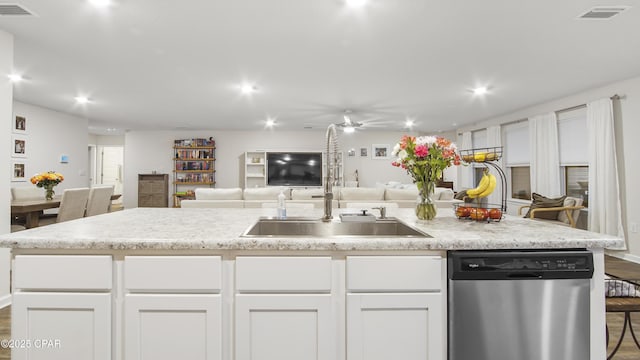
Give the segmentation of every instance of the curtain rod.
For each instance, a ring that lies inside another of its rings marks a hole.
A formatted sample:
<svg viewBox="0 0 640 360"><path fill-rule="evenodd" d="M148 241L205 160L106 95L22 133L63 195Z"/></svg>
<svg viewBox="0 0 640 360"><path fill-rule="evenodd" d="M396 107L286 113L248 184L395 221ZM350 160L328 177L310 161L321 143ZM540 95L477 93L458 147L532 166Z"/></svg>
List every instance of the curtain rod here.
<svg viewBox="0 0 640 360"><path fill-rule="evenodd" d="M560 110L556 110L555 113L559 113L566 112L579 109L587 106L586 102L585 104L582 104L566 108ZM528 118L524 118L522 119L516 120L504 123L498 124L501 126L516 124L521 122L528 121ZM626 95L621 95L615 94L610 97L611 100L622 100L626 98ZM458 135L462 135L462 133L458 133Z"/></svg>
<svg viewBox="0 0 640 360"><path fill-rule="evenodd" d="M557 113L567 112L570 111L586 107L587 106L586 102L585 104L582 104L574 106L559 110L555 111ZM614 101L623 99L626 96L622 95L615 94L609 98Z"/></svg>

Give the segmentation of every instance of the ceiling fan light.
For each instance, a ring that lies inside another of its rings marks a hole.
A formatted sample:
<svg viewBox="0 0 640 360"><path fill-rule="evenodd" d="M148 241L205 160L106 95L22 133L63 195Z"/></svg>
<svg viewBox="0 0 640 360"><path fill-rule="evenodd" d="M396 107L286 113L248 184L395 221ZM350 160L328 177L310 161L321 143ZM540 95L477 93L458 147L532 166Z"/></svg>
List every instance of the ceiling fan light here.
<svg viewBox="0 0 640 360"><path fill-rule="evenodd" d="M343 129L344 133L351 133L355 132L355 128L352 126L345 126Z"/></svg>

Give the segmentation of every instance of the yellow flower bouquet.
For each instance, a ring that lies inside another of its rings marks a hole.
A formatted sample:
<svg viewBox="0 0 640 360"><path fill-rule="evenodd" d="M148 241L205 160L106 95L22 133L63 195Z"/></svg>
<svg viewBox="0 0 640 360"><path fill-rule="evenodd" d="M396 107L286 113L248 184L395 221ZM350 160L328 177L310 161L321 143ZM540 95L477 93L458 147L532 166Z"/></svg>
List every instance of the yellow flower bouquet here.
<svg viewBox="0 0 640 360"><path fill-rule="evenodd" d="M31 183L46 190L45 197L47 200L51 200L54 196L54 192L53 187L55 186L64 180L64 178L62 174L52 171L43 173L37 174L30 178Z"/></svg>

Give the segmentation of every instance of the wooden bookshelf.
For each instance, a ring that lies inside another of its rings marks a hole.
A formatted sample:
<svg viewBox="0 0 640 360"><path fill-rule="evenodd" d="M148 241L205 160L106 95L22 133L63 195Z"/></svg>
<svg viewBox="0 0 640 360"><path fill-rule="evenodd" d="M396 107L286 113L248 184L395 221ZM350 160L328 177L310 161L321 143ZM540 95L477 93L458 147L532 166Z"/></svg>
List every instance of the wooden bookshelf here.
<svg viewBox="0 0 640 360"><path fill-rule="evenodd" d="M215 187L215 141L211 138L207 139L203 138L194 138L192 139L182 139L174 141L173 152L173 163L174 161L173 179L174 195L173 193L174 207L180 207L180 201L184 199L194 199L194 190L199 187Z"/></svg>

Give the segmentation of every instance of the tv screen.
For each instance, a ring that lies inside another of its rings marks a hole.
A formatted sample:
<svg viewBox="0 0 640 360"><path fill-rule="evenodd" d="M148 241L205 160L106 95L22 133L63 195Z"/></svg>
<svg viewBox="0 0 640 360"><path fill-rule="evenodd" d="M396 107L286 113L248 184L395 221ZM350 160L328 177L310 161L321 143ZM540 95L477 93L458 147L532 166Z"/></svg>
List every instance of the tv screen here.
<svg viewBox="0 0 640 360"><path fill-rule="evenodd" d="M272 186L322 186L323 179L322 178L322 152L267 152L266 156L267 160L267 185Z"/></svg>

